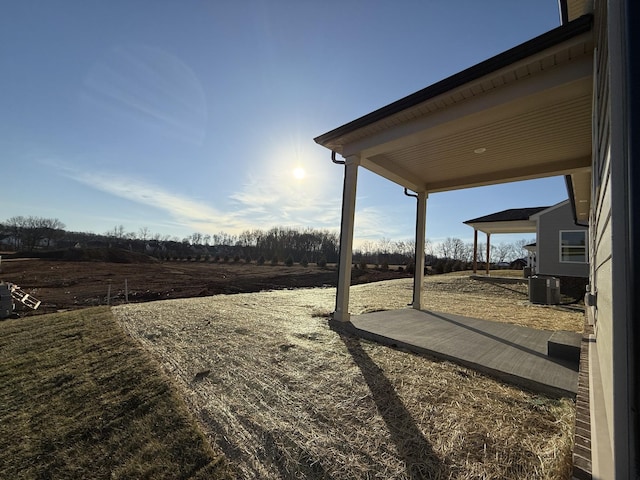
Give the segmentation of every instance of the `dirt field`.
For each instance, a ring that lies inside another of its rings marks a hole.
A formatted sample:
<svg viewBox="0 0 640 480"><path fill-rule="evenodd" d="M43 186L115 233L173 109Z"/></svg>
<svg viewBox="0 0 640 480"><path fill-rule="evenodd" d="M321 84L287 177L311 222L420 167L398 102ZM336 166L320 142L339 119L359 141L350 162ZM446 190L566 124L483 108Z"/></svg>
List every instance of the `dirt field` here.
<svg viewBox="0 0 640 480"><path fill-rule="evenodd" d="M320 268L314 265L307 266L262 265L239 263L213 263L177 261L167 262L150 261L143 263L132 258L130 263L28 259L3 259L0 268L0 280L16 284L43 302L37 311L19 310L24 315L44 314L64 310L107 304L107 295L110 289L110 305L125 303L125 280L128 288L128 300L133 303L166 299L201 297L219 294L244 293L272 290L322 286L336 286L337 276L335 267ZM405 278L406 274L395 271L380 271L371 269L366 271L354 271L353 284L390 279Z"/></svg>
<svg viewBox="0 0 640 480"><path fill-rule="evenodd" d="M43 302L37 310L33 311L19 305L17 309L22 317L101 305L118 305L126 303L127 292L129 304L168 299L203 297L221 294L250 293L311 287L335 287L337 279L336 267L267 265L177 261L161 262L149 257L118 250L115 256L110 252L111 261L80 261L29 259L3 259L0 265L0 280L17 284L25 291ZM530 305L525 284L488 283L469 279L469 272L458 272L452 274L428 276L425 280L425 308L450 313L550 330L581 331L583 322L580 307L575 305L546 306ZM412 301L412 284L409 275L392 267L387 272L370 268L366 270L353 269L352 284L357 285L396 279L400 284L378 283L378 294L364 303L362 311L404 307ZM521 271L497 271L494 276L521 276ZM358 289L352 292L352 297L357 303ZM103 250L98 258L104 258ZM351 313L361 313L357 309Z"/></svg>

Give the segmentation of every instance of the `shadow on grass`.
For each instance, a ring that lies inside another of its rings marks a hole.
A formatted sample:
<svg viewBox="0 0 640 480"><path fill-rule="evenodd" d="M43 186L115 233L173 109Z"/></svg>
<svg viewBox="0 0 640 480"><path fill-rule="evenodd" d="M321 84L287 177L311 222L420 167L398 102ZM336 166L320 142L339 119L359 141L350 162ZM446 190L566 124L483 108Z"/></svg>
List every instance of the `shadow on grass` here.
<svg viewBox="0 0 640 480"><path fill-rule="evenodd" d="M408 479L427 479L448 478L448 468L435 453L428 440L419 429L411 415L396 392L392 383L387 379L382 370L363 349L359 339L341 333L340 336L354 361L360 369L368 385L377 408L385 423L399 455L405 464Z"/></svg>

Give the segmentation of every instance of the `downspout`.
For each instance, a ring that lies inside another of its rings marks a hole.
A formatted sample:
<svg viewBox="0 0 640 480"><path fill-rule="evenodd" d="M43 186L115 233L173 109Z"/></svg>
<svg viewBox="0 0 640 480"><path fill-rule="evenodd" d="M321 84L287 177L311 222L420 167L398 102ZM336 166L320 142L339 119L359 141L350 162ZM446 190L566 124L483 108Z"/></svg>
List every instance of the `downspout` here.
<svg viewBox="0 0 640 480"><path fill-rule="evenodd" d="M336 152L332 150L331 153L331 158L332 162L336 164L340 164L345 165L346 163L346 161L342 160L337 160L336 157Z"/></svg>
<svg viewBox="0 0 640 480"><path fill-rule="evenodd" d="M407 305L411 306L414 304L415 300L415 288L416 276L415 272L418 267L417 267L416 263L416 259L415 257L417 252L414 252L414 288L412 292L412 301ZM417 194L413 194L409 193L407 188L405 186L404 190L404 194L407 196L416 198L416 213L418 208L419 197ZM416 245L416 249L418 248L417 243L417 238L415 239Z"/></svg>

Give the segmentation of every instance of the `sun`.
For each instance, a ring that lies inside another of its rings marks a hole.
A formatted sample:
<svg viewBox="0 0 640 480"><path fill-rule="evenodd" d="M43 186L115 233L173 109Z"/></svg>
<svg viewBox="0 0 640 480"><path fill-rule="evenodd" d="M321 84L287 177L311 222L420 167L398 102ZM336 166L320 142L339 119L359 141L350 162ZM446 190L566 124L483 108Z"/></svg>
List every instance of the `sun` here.
<svg viewBox="0 0 640 480"><path fill-rule="evenodd" d="M301 167L296 167L293 171L293 175L295 179L300 180L302 180L306 175L306 174L305 170Z"/></svg>

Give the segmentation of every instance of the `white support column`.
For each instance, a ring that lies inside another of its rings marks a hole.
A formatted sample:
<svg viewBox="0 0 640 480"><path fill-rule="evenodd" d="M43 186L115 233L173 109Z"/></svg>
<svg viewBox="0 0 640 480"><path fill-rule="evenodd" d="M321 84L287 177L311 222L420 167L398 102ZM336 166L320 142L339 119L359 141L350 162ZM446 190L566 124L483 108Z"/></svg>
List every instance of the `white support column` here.
<svg viewBox="0 0 640 480"><path fill-rule="evenodd" d="M417 201L416 224L416 241L414 281L413 292L413 308L420 310L423 306L423 289L425 261L426 227L426 215L428 194L425 192L417 192L418 196Z"/></svg>
<svg viewBox="0 0 640 480"><path fill-rule="evenodd" d="M487 232L486 235L487 242L486 247L486 275L489 276L490 274L490 233Z"/></svg>
<svg viewBox="0 0 640 480"><path fill-rule="evenodd" d="M474 237L473 258L473 273L476 274L477 272L477 268L478 248L478 230L474 228Z"/></svg>
<svg viewBox="0 0 640 480"><path fill-rule="evenodd" d="M349 304L349 296L352 266L352 257L355 215L356 191L358 167L361 159L357 156L351 156L346 159L343 190L342 209L342 215L340 235L340 249L339 270L337 286L336 307L333 316L334 320L346 322L350 321Z"/></svg>

